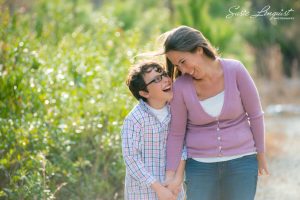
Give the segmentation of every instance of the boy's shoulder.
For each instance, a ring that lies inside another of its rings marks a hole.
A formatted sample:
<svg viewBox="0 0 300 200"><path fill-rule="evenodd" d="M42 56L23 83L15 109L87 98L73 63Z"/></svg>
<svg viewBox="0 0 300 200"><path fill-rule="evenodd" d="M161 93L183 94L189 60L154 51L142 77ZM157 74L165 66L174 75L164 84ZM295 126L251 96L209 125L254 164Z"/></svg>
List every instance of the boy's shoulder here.
<svg viewBox="0 0 300 200"><path fill-rule="evenodd" d="M145 117L147 114L147 113L144 107L143 102L140 101L129 113L126 117L125 120L125 121L128 120L140 127L141 127L142 122L144 121Z"/></svg>

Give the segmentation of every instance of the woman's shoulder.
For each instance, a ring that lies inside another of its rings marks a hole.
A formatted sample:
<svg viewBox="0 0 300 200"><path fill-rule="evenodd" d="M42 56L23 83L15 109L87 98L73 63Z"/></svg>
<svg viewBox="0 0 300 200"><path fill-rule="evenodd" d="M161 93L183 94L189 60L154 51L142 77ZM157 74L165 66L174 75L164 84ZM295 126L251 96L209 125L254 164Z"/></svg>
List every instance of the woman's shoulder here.
<svg viewBox="0 0 300 200"><path fill-rule="evenodd" d="M175 81L173 83L173 89L177 89L182 88L182 85L185 85L190 83L190 79L193 78L188 74L182 74L182 75L175 79Z"/></svg>
<svg viewBox="0 0 300 200"><path fill-rule="evenodd" d="M223 61L227 69L231 71L235 71L235 72L240 70L241 67L245 67L244 66L241 61L234 59L229 59L224 58L220 59L222 63L222 61Z"/></svg>

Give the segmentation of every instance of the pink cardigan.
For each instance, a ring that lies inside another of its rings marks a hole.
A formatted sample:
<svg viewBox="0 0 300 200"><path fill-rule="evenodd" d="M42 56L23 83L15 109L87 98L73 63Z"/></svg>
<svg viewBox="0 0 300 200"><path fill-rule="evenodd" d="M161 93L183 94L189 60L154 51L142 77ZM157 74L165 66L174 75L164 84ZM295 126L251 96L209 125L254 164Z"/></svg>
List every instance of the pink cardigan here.
<svg viewBox="0 0 300 200"><path fill-rule="evenodd" d="M225 91L224 104L220 116L216 118L209 115L204 111L199 102L193 82L193 78L188 73L177 78L173 85L174 96L170 103L171 107L171 126L167 141L167 170L176 170L181 159L184 137L186 137L186 145L188 149L188 157L203 158L207 157L228 156L236 155L256 151L261 154L265 151L264 138L264 131L263 112L260 103L258 92L252 79L246 69L240 61L229 59L223 59L219 58L224 72Z"/></svg>

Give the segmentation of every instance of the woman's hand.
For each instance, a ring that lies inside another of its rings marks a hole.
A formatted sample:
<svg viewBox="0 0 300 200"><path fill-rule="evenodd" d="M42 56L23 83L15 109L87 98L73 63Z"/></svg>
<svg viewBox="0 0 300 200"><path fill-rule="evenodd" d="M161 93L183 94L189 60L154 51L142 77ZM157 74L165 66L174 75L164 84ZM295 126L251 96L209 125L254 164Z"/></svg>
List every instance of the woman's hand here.
<svg viewBox="0 0 300 200"><path fill-rule="evenodd" d="M265 153L257 153L258 169L258 176L262 176L264 174L263 171L265 171L266 175L270 176L269 175L269 172L268 171L266 162Z"/></svg>
<svg viewBox="0 0 300 200"><path fill-rule="evenodd" d="M167 170L165 176L165 181L163 182L167 182L174 179L175 177L176 171L172 170Z"/></svg>
<svg viewBox="0 0 300 200"><path fill-rule="evenodd" d="M176 185L177 185L175 181L174 183L176 172L172 170L168 171L170 170L167 170L165 176L165 180L163 184L162 185L167 188L176 196L179 196L175 194L179 194L180 190L178 193L178 189ZM181 188L180 189L181 191Z"/></svg>
<svg viewBox="0 0 300 200"><path fill-rule="evenodd" d="M179 189L182 182L183 181L175 178L174 179L166 181L162 184L163 186L168 188L171 192L175 194L175 190L178 189L179 186Z"/></svg>

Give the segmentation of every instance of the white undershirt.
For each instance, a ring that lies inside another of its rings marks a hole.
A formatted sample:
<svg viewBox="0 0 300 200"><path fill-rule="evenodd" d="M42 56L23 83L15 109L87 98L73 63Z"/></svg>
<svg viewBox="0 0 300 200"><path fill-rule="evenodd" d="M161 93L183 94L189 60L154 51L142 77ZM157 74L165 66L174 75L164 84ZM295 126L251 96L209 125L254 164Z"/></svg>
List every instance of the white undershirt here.
<svg viewBox="0 0 300 200"><path fill-rule="evenodd" d="M225 92L225 90L223 90L223 91L215 96L212 97L202 101L199 101L201 105L205 112L213 117L218 117L221 113L223 107ZM231 156L214 157L202 158L192 158L195 160L201 162L210 163L217 162L221 162L230 160L242 157L246 155L256 154L257 153L255 150L254 152L250 152L248 153Z"/></svg>
<svg viewBox="0 0 300 200"><path fill-rule="evenodd" d="M164 108L160 109L155 109L149 106L149 109L154 113L161 123L162 123L167 116L168 114L168 110L167 106L168 106L167 104Z"/></svg>
<svg viewBox="0 0 300 200"><path fill-rule="evenodd" d="M206 113L214 117L218 117L220 114L223 106L224 100L225 90L223 90L223 91L215 96L212 97L202 101L199 101L202 107Z"/></svg>

